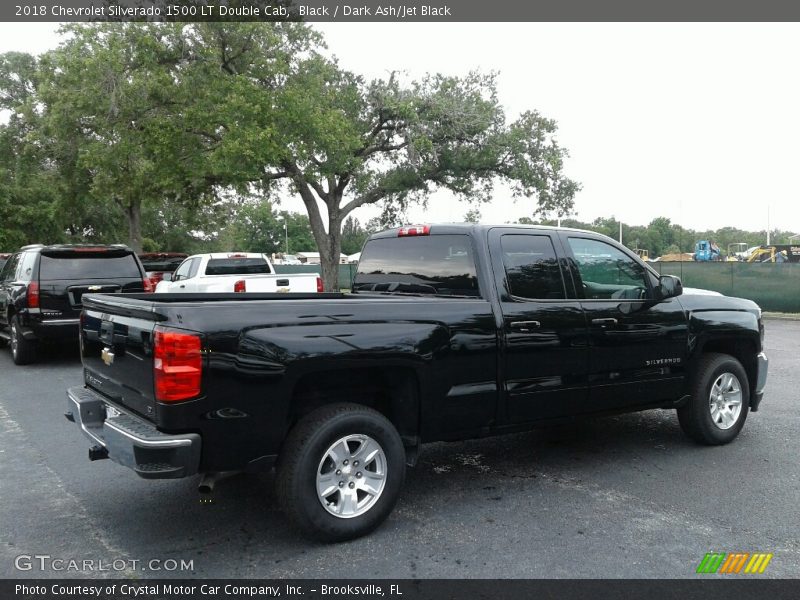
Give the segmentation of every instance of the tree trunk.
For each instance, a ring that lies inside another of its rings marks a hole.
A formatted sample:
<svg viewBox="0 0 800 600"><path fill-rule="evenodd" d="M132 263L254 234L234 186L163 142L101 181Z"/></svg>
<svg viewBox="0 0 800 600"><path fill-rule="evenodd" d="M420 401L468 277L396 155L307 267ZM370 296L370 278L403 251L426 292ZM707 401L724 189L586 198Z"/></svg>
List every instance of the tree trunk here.
<svg viewBox="0 0 800 600"><path fill-rule="evenodd" d="M141 202L137 200L131 200L126 209L126 214L129 226L129 236L128 245L137 253L142 253L141 211Z"/></svg>
<svg viewBox="0 0 800 600"><path fill-rule="evenodd" d="M339 291L338 278L338 273L341 250L341 225L340 204L342 196L341 191L327 193L315 186L319 197L326 203L328 210L328 228L327 233L314 195L308 182L293 163L288 162L283 165L290 172L308 212L310 225L315 241L319 250L324 291L329 292Z"/></svg>
<svg viewBox="0 0 800 600"><path fill-rule="evenodd" d="M323 249L323 244L319 244L324 291L329 292L334 292L339 291L339 265L341 253L341 224L334 219L330 219L327 238L324 243L325 247Z"/></svg>

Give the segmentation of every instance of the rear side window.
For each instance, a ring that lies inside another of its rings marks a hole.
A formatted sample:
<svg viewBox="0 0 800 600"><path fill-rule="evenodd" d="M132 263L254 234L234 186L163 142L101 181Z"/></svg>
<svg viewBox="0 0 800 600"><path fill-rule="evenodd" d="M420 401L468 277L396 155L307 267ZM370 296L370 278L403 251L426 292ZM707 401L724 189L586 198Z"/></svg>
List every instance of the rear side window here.
<svg viewBox="0 0 800 600"><path fill-rule="evenodd" d="M19 266L17 270L16 279L20 281L31 281L36 261L37 255L35 252L26 252L21 255Z"/></svg>
<svg viewBox="0 0 800 600"><path fill-rule="evenodd" d="M564 299L566 295L561 272L550 236L522 234L511 234L501 236L501 244L503 260L509 291L514 296L529 299Z"/></svg>
<svg viewBox="0 0 800 600"><path fill-rule="evenodd" d="M480 296L474 260L469 235L434 235L422 236L374 239L367 243L361 256L353 286L355 291L380 291L475 296Z"/></svg>
<svg viewBox="0 0 800 600"><path fill-rule="evenodd" d="M267 274L271 273L269 264L264 258L226 258L222 259L210 259L206 267L205 275L237 275L260 274Z"/></svg>
<svg viewBox="0 0 800 600"><path fill-rule="evenodd" d="M79 255L74 253L62 253L50 255L42 254L39 269L39 280L107 279L126 278L141 278L142 276L135 258L133 254L122 255L109 253L105 254Z"/></svg>

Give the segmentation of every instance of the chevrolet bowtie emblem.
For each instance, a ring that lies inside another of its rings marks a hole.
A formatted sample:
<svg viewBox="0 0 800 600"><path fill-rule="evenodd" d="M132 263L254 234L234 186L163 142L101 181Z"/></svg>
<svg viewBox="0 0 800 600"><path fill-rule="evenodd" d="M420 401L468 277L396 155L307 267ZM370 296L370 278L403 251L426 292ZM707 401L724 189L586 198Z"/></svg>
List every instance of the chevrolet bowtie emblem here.
<svg viewBox="0 0 800 600"><path fill-rule="evenodd" d="M115 356L113 352L108 348L103 348L101 354L101 358L104 363L108 366L113 364Z"/></svg>
<svg viewBox="0 0 800 600"><path fill-rule="evenodd" d="M92 285L87 287L88 291L98 291L102 289L102 286L98 285Z"/></svg>

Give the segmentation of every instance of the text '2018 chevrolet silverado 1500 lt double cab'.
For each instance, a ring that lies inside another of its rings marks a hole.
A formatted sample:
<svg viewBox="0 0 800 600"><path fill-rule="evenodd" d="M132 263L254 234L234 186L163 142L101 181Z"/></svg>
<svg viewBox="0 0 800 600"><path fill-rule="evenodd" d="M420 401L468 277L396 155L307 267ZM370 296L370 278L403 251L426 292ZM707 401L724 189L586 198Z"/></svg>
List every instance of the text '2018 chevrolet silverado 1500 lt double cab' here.
<svg viewBox="0 0 800 600"><path fill-rule="evenodd" d="M396 229L373 235L365 245L351 294L94 295L85 297L81 333L85 386L69 389L67 418L78 423L93 443L89 458L110 458L147 478L172 478L276 467L278 495L285 511L303 531L324 540L343 540L368 533L389 515L398 497L407 465L415 462L420 443L501 434L571 417L675 407L683 430L700 444L724 444L736 438L749 412L758 410L768 373L760 308L751 301L717 295L684 294L678 278L658 275L630 251L606 237L584 231L520 226L433 225Z"/></svg>

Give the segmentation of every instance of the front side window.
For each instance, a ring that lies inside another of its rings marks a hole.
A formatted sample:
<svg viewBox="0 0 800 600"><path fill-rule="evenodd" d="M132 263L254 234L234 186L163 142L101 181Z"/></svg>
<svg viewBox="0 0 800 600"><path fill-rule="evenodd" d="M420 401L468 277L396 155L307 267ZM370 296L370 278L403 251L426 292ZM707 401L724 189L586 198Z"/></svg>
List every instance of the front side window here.
<svg viewBox="0 0 800 600"><path fill-rule="evenodd" d="M194 278L197 274L200 264L201 260L198 256L197 258L191 259L191 263L188 276L189 279Z"/></svg>
<svg viewBox="0 0 800 600"><path fill-rule="evenodd" d="M569 236L569 242L581 278L585 299L642 299L647 297L649 288L647 271L638 262L611 244L597 240Z"/></svg>
<svg viewBox="0 0 800 600"><path fill-rule="evenodd" d="M513 296L526 299L562 299L566 298L561 272L552 242L548 235L511 234L501 236L502 257L509 290Z"/></svg>
<svg viewBox="0 0 800 600"><path fill-rule="evenodd" d="M192 259L187 259L177 268L175 272L173 277L173 281L176 281L188 278L189 271L192 265Z"/></svg>

